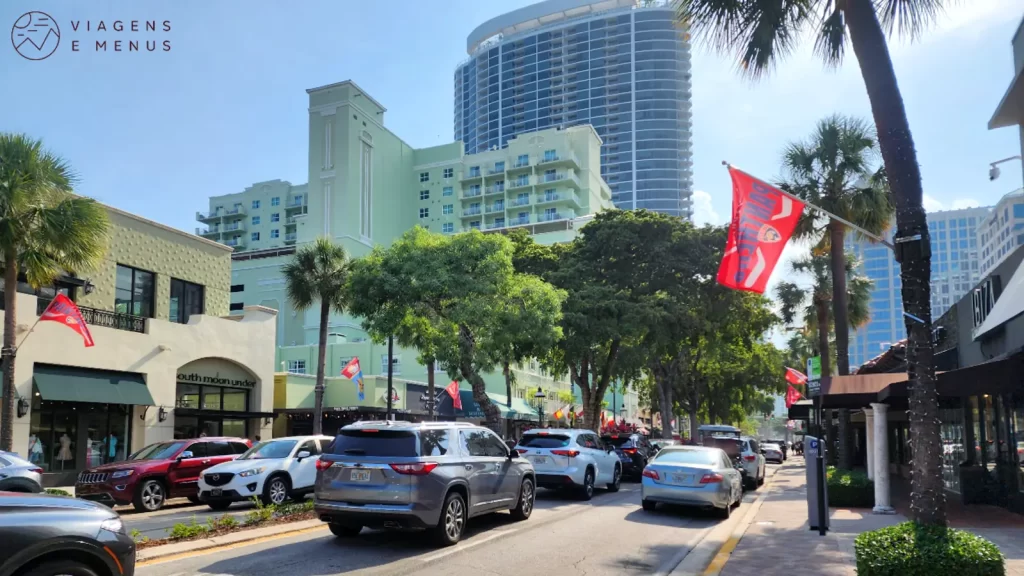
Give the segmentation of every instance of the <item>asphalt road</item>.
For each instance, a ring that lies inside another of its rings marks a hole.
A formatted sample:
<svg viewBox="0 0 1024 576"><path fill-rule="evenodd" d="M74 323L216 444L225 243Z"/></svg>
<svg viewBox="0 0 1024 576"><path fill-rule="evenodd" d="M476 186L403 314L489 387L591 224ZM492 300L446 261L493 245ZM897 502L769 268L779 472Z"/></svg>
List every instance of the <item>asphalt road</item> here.
<svg viewBox="0 0 1024 576"><path fill-rule="evenodd" d="M664 575L719 521L708 514L682 509L660 507L656 513L646 513L640 507L639 484L623 484L620 493L598 493L591 502L575 501L541 489L533 516L525 522L514 522L506 512L473 519L462 542L453 548L435 549L421 532L410 531L400 532L364 530L358 538L346 540L336 538L324 527L302 534L183 557L178 556L137 567L138 576L230 575L235 576L286 574L290 576L363 575L454 575L459 576L545 574L601 576ZM756 494L748 494L743 505L752 500Z"/></svg>

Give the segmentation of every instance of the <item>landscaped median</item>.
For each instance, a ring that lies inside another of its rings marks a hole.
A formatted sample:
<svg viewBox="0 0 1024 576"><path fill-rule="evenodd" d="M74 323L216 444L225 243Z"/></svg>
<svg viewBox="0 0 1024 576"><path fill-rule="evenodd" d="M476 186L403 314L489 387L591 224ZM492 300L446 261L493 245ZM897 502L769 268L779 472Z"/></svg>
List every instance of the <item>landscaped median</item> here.
<svg viewBox="0 0 1024 576"><path fill-rule="evenodd" d="M911 522L905 522L900 524L862 533L855 538L856 567L858 576L930 576L942 574L954 574L960 576L1005 576L1005 559L996 545L970 532L938 526L927 526Z"/></svg>

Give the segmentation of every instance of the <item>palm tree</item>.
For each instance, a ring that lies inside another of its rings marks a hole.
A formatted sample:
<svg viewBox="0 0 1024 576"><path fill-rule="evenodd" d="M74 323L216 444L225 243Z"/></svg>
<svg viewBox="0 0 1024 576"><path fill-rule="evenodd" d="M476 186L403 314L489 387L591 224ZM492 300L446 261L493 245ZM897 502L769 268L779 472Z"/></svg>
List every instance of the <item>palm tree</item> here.
<svg viewBox="0 0 1024 576"><path fill-rule="evenodd" d="M349 261L343 247L335 244L327 237L319 237L314 242L301 247L290 262L283 267L287 296L297 310L305 310L311 307L316 301L320 301L319 349L316 375L313 435L322 434L322 418L329 315L332 310L340 314L345 308L345 289L349 273Z"/></svg>
<svg viewBox="0 0 1024 576"><path fill-rule="evenodd" d="M912 475L911 508L914 519L925 524L946 525L941 468L941 449L938 406L931 337L929 232L922 202L923 194L920 170L904 104L887 46L886 36L897 32L912 39L918 36L943 8L944 0L679 0L678 19L719 50L737 52L739 66L748 76L760 77L793 48L800 35L812 29L816 35L814 49L831 67L842 63L848 36L865 82L886 174L889 178L897 216L897 237L909 240L900 244L897 260L901 262L902 293L908 337L907 356L910 385L910 427L914 456Z"/></svg>
<svg viewBox="0 0 1024 576"><path fill-rule="evenodd" d="M15 371L17 311L16 306L16 289L19 278L24 278L34 289L51 284L62 273L86 271L96 266L106 253L109 224L106 209L93 200L76 196L72 192L75 178L69 165L65 160L43 149L42 142L22 134L0 133L0 260L3 268L5 313L1 356L3 363L3 403L0 412L0 450L13 451L13 426L15 398Z"/></svg>
<svg viewBox="0 0 1024 576"><path fill-rule="evenodd" d="M783 164L786 180L781 186L808 202L860 227L877 237L888 227L893 212L884 172L875 167L877 151L873 130L868 123L856 118L834 115L821 120L808 141L788 144L783 157ZM797 236L817 242L818 247L829 250L833 283L832 310L835 329L836 373L841 376L849 375L849 323L848 319L845 252L846 224L833 217L823 218L809 210L804 214L797 231ZM850 469L852 464L849 430L849 410L839 410L839 462L841 468Z"/></svg>

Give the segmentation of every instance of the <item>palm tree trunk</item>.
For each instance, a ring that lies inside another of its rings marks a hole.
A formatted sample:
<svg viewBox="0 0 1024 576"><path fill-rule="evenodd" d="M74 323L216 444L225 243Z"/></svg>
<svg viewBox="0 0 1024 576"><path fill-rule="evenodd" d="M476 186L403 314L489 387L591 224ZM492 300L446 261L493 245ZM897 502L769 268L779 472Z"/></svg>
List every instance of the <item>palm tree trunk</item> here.
<svg viewBox="0 0 1024 576"><path fill-rule="evenodd" d="M15 368L17 315L16 306L17 280L17 264L13 256L9 256L5 258L4 291L4 312L3 345L0 352L3 368L3 392L2 409L0 415L0 450L13 452L13 423L15 412Z"/></svg>
<svg viewBox="0 0 1024 576"><path fill-rule="evenodd" d="M321 308L319 334L319 351L318 356L316 382L314 392L315 397L313 429L313 434L318 435L322 434L322 424L323 398L325 386L325 364L327 352L327 340L330 305L325 299L321 304Z"/></svg>
<svg viewBox="0 0 1024 576"><path fill-rule="evenodd" d="M430 358L427 362L428 397L429 401L428 406L428 416L432 421L436 421L435 378L435 360Z"/></svg>
<svg viewBox="0 0 1024 576"><path fill-rule="evenodd" d="M511 414L512 402L512 380L509 361L505 360L503 363L503 373L506 385L506 405L509 414ZM506 438L512 438L512 422L511 418L506 418Z"/></svg>
<svg viewBox="0 0 1024 576"><path fill-rule="evenodd" d="M845 253L845 226L834 219L829 222L830 246L830 260L833 292L832 297L837 369L837 374L841 376L849 375L849 347L848 298ZM846 409L839 409L838 456L839 468L847 470L852 469L852 457L849 434L850 412Z"/></svg>
<svg viewBox="0 0 1024 576"><path fill-rule="evenodd" d="M946 525L945 498L942 482L940 428L931 335L930 290L930 241L925 212L922 205L923 193L920 171L912 136L884 34L878 21L872 0L847 0L846 21L871 104L881 152L896 210L898 237L919 240L899 244L901 252L898 256L901 266L903 309L921 321L906 317L910 432L913 453L911 491L911 516L918 522L935 525Z"/></svg>

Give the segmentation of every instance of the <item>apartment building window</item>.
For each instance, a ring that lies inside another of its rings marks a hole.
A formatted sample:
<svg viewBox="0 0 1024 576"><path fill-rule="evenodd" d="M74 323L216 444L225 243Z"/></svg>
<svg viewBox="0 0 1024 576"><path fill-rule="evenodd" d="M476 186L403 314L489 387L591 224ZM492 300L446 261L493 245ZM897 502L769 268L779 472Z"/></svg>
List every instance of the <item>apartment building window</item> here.
<svg viewBox="0 0 1024 576"><path fill-rule="evenodd" d="M204 313L204 286L197 284L173 278L170 284L171 293L169 311L169 321L179 323L187 323L191 315Z"/></svg>
<svg viewBox="0 0 1024 576"><path fill-rule="evenodd" d="M229 310L232 311L242 311L244 307L244 302L234 302L229 305Z"/></svg>
<svg viewBox="0 0 1024 576"><path fill-rule="evenodd" d="M480 175L480 167L478 166L473 166L475 167L470 167L469 172L469 176L472 177L479 177Z"/></svg>
<svg viewBox="0 0 1024 576"><path fill-rule="evenodd" d="M524 167L529 165L529 158L528 154L522 154L517 157L516 167Z"/></svg>
<svg viewBox="0 0 1024 576"><path fill-rule="evenodd" d="M271 215L270 222L275 223L275 222L279 222L279 213L272 213Z"/></svg>
<svg viewBox="0 0 1024 576"><path fill-rule="evenodd" d="M556 150L552 149L544 151L544 161L547 162L553 161L557 159Z"/></svg>
<svg viewBox="0 0 1024 576"><path fill-rule="evenodd" d="M272 197L271 200L271 204L270 204L272 207L281 205L280 204L280 197Z"/></svg>
<svg viewBox="0 0 1024 576"><path fill-rule="evenodd" d="M259 209L260 207L260 200L252 200L251 205L252 209Z"/></svg>
<svg viewBox="0 0 1024 576"><path fill-rule="evenodd" d="M128 314L141 317L152 318L154 311L155 275L151 272L141 270L131 267L118 264L116 270L115 299L115 312L123 314Z"/></svg>
<svg viewBox="0 0 1024 576"><path fill-rule="evenodd" d="M501 218L496 218L494 222L494 226L500 228L505 226L505 218L503 217L499 217Z"/></svg>
<svg viewBox="0 0 1024 576"><path fill-rule="evenodd" d="M556 170L550 169L545 171L544 176L544 181L547 182L555 181L557 178Z"/></svg>
<svg viewBox="0 0 1024 576"><path fill-rule="evenodd" d="M470 221L470 228L479 230L480 228L480 220Z"/></svg>
<svg viewBox="0 0 1024 576"><path fill-rule="evenodd" d="M270 232L270 238L275 239L279 238L279 229L272 229Z"/></svg>
<svg viewBox="0 0 1024 576"><path fill-rule="evenodd" d="M453 187L449 186L445 186L444 188L443 186L443 196L452 196L453 194Z"/></svg>
<svg viewBox="0 0 1024 576"><path fill-rule="evenodd" d="M505 169L505 162L503 161L497 161L494 165L494 172L503 172Z"/></svg>
<svg viewBox="0 0 1024 576"><path fill-rule="evenodd" d="M443 171L443 178L448 179L449 179L453 177L453 168L448 167L450 168L444 168Z"/></svg>
<svg viewBox="0 0 1024 576"><path fill-rule="evenodd" d="M395 376L401 373L401 358L398 354L392 357L392 372ZM381 357L381 374L386 375L388 371L388 355L384 353Z"/></svg>
<svg viewBox="0 0 1024 576"><path fill-rule="evenodd" d="M445 222L447 223L442 223L442 232L445 233L452 233L454 230L454 224L450 222Z"/></svg>
<svg viewBox="0 0 1024 576"><path fill-rule="evenodd" d="M451 204L446 204L442 206L442 214L447 215L453 214L453 205Z"/></svg>
<svg viewBox="0 0 1024 576"><path fill-rule="evenodd" d="M552 219L556 217L557 212L555 208L546 208L544 214L546 218Z"/></svg>
<svg viewBox="0 0 1024 576"><path fill-rule="evenodd" d="M419 192L419 196L420 200L428 200L429 198L429 190L422 190Z"/></svg>
<svg viewBox="0 0 1024 576"><path fill-rule="evenodd" d="M429 216L429 208L420 208L419 211L419 218L423 219L424 218L428 218Z"/></svg>
<svg viewBox="0 0 1024 576"><path fill-rule="evenodd" d="M230 287L230 291L231 293L235 293L244 292L244 284L239 284L235 285L231 285Z"/></svg>
<svg viewBox="0 0 1024 576"><path fill-rule="evenodd" d="M517 177L516 184L518 186L527 186L529 183L529 176L527 175L521 175Z"/></svg>
<svg viewBox="0 0 1024 576"><path fill-rule="evenodd" d="M252 232L251 235L251 241L259 241L260 239L260 233L258 232Z"/></svg>
<svg viewBox="0 0 1024 576"><path fill-rule="evenodd" d="M500 192L505 190L505 181L503 180L498 180L500 181L495 182L495 191L496 191Z"/></svg>
<svg viewBox="0 0 1024 576"><path fill-rule="evenodd" d="M421 183L424 182L428 182L429 180L429 172L421 172L419 175L419 180Z"/></svg>
<svg viewBox="0 0 1024 576"><path fill-rule="evenodd" d="M529 217L529 213L527 212L519 212L518 215L518 219L519 223L524 223L528 222Z"/></svg>
<svg viewBox="0 0 1024 576"><path fill-rule="evenodd" d="M252 225L258 225L262 222L260 216L252 216L251 221Z"/></svg>
<svg viewBox="0 0 1024 576"><path fill-rule="evenodd" d="M287 370L289 373L302 374L306 374L306 360L289 360L287 363Z"/></svg>
<svg viewBox="0 0 1024 576"><path fill-rule="evenodd" d="M481 186L479 184L475 184L470 186L470 195L473 196L479 195L481 190Z"/></svg>
<svg viewBox="0 0 1024 576"><path fill-rule="evenodd" d="M553 189L546 189L544 192L544 201L548 202L556 199L555 190Z"/></svg>

